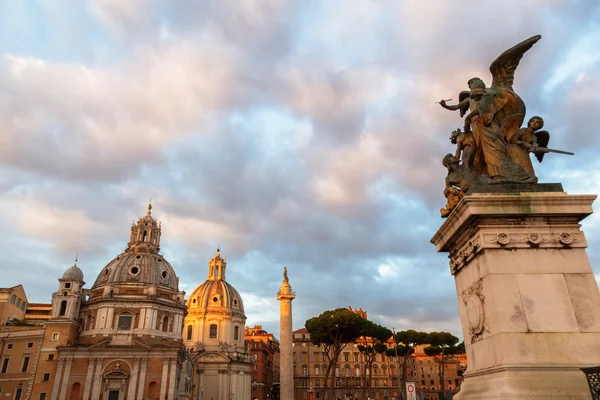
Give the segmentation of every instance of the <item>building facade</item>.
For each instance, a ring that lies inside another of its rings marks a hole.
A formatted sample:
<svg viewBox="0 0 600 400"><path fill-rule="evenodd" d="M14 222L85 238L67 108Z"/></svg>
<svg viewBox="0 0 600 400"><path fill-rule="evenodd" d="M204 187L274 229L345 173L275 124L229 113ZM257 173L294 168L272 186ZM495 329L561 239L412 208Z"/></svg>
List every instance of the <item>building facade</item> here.
<svg viewBox="0 0 600 400"><path fill-rule="evenodd" d="M370 386L366 375L364 355L360 353L358 346L365 343L360 341L348 344L341 353L337 364L333 370L335 391L335 399L369 399L385 400L398 399L403 375L402 362L394 357L387 357L383 354L378 354L373 365ZM310 335L306 327L294 331L294 400L313 400L322 399L325 394L325 376L328 364L323 347L310 343ZM417 400L437 400L437 393L441 390L439 362L436 358L428 356L423 352L424 346L418 346L407 364L407 381L414 381L417 392ZM462 355L444 363L444 390L453 393L459 392L462 380L462 373L466 368L466 357ZM395 344L392 339L387 344L389 348L394 348ZM366 311L362 316L366 318Z"/></svg>
<svg viewBox="0 0 600 400"><path fill-rule="evenodd" d="M153 217L150 205L146 214L131 226L130 237L126 250L104 267L89 290L85 288L84 275L77 265L68 268L58 281L57 291L52 294L51 305L41 304L33 307L26 315L26 322L37 323L41 326L3 326L0 335L2 339L0 381L0 397L15 400L49 400L68 399L79 400L188 399L191 383L191 359L182 342L182 327L186 311L183 292L178 289L179 282L174 270L160 252L161 227Z"/></svg>
<svg viewBox="0 0 600 400"><path fill-rule="evenodd" d="M262 325L255 325L253 328L245 327L244 332L245 340L251 356L252 360L251 381L252 389L251 396L252 400L265 400L270 399L273 393L274 383L279 383L279 361L280 353L279 342L274 335L263 330Z"/></svg>
<svg viewBox="0 0 600 400"><path fill-rule="evenodd" d="M0 288L0 324L9 324L11 320L18 320L20 321L24 319L28 303L24 289L22 285L18 285L10 288Z"/></svg>
<svg viewBox="0 0 600 400"><path fill-rule="evenodd" d="M208 279L193 291L187 300L187 315L184 322L183 341L193 360L192 388L191 399L224 400L251 399L251 359L244 338L244 329L246 318L242 298L236 289L226 281L227 262L221 256L218 248L217 253L208 264Z"/></svg>

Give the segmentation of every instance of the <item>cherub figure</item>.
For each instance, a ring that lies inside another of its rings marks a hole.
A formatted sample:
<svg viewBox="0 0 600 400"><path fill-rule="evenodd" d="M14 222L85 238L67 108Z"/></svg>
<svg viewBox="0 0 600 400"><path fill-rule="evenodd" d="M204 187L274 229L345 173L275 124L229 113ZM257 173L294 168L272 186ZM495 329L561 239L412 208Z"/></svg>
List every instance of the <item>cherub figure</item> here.
<svg viewBox="0 0 600 400"><path fill-rule="evenodd" d="M505 138L508 145L508 152L511 160L533 175L534 171L529 152L534 152L540 163L545 153L541 152L535 152L535 148L548 146L550 134L546 131L539 131L544 126L544 122L542 118L538 116L533 116L528 122L527 127L522 128L511 134L509 133Z"/></svg>
<svg viewBox="0 0 600 400"><path fill-rule="evenodd" d="M442 163L448 170L448 174L445 181L446 185L444 192L444 196L448 199L445 208L440 209L440 213L443 218L447 217L460 201L470 187L471 176L465 174L466 169L458 164L460 163L457 157L449 153L443 158Z"/></svg>
<svg viewBox="0 0 600 400"><path fill-rule="evenodd" d="M444 191L444 194L447 199L447 203L445 208L440 209L440 213L442 218L446 218L451 212L458 204L465 194L460 190L452 186L447 186Z"/></svg>
<svg viewBox="0 0 600 400"><path fill-rule="evenodd" d="M472 133L463 132L459 129L457 129L452 132L450 139L451 143L456 145L456 150L455 155L456 159L460 159L463 166L469 169L472 165L473 160L475 156L475 142Z"/></svg>

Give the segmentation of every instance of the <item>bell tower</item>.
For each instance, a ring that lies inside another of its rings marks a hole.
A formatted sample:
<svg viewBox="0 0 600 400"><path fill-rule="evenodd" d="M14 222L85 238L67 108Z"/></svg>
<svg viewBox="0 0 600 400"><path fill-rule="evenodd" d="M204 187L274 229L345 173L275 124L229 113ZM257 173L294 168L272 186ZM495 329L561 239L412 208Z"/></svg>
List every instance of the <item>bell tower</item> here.
<svg viewBox="0 0 600 400"><path fill-rule="evenodd" d="M78 322L80 308L83 297L83 287L85 283L83 279L83 271L75 264L67 269L59 280L59 284L58 291L52 294L52 310L51 319L69 320L74 322Z"/></svg>

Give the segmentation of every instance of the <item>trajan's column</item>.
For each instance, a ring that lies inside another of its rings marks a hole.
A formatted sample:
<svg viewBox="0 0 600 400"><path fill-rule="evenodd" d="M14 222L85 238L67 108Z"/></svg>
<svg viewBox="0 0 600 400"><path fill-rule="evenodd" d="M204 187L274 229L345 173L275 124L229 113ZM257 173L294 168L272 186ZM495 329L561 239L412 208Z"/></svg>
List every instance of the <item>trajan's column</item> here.
<svg viewBox="0 0 600 400"><path fill-rule="evenodd" d="M296 296L292 289L287 276L287 270L284 266L284 279L276 298L280 301L280 400L294 400L293 364L292 311L292 301Z"/></svg>

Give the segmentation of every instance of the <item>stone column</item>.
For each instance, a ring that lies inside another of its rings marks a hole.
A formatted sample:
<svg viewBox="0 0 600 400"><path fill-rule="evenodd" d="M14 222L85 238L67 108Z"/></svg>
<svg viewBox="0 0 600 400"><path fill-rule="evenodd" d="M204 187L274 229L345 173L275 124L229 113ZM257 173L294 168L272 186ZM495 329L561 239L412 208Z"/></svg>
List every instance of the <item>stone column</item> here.
<svg viewBox="0 0 600 400"><path fill-rule="evenodd" d="M292 289L287 276L287 269L284 269L284 280L278 293L277 298L280 302L280 400L294 400L293 354L292 302L296 296Z"/></svg>
<svg viewBox="0 0 600 400"><path fill-rule="evenodd" d="M455 277L459 308L469 364L457 400L486 399L590 399L590 392L581 367L600 365L600 295L585 250L587 243L578 223L592 212L591 204L597 196L585 195L569 195L562 192L522 193L477 193L465 197L442 225L432 240L438 251L449 252L451 274Z"/></svg>
<svg viewBox="0 0 600 400"><path fill-rule="evenodd" d="M145 387L145 382L146 372L148 360L147 358L143 358L141 361L141 368L137 395L136 399L143 399L143 395Z"/></svg>
<svg viewBox="0 0 600 400"><path fill-rule="evenodd" d="M128 391L127 398L128 400L132 400L135 399L136 387L138 375L138 372L140 360L139 358L135 358L134 360L133 367L131 374Z"/></svg>
<svg viewBox="0 0 600 400"><path fill-rule="evenodd" d="M70 358L66 360L65 370L63 376L63 377L60 394L60 399L66 399L66 395L68 387L68 383L69 381L71 368L73 360L74 359Z"/></svg>
<svg viewBox="0 0 600 400"><path fill-rule="evenodd" d="M65 360L63 358L59 358L58 362L57 363L57 367L56 374L54 378L54 383L52 392L51 396L51 400L57 400L58 396L58 392L60 385L62 376L62 372Z"/></svg>
<svg viewBox="0 0 600 400"><path fill-rule="evenodd" d="M168 396L168 400L173 400L174 398L175 392L175 388L177 372L177 359L173 359L171 360L170 369L169 381Z"/></svg>
<svg viewBox="0 0 600 400"><path fill-rule="evenodd" d="M94 399L100 399L100 390L102 382L103 359L96 359L96 363L94 380L93 385L92 394L91 398ZM83 399L86 400L88 399Z"/></svg>
<svg viewBox="0 0 600 400"><path fill-rule="evenodd" d="M94 366L95 362L95 358L90 358L88 361L88 365L85 383L84 387L83 400L89 400L89 395L93 378Z"/></svg>
<svg viewBox="0 0 600 400"><path fill-rule="evenodd" d="M160 397L159 397L161 400L165 398L166 391L167 387L168 369L168 366L169 360L164 358L163 362L162 375L160 391Z"/></svg>

